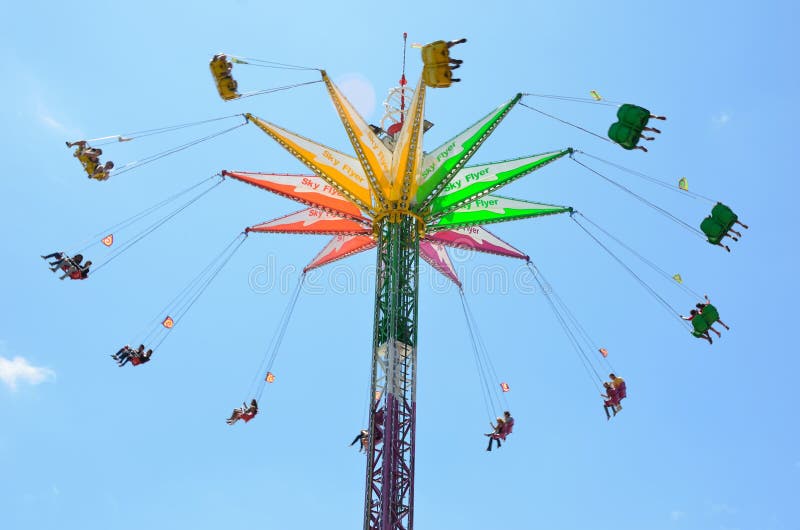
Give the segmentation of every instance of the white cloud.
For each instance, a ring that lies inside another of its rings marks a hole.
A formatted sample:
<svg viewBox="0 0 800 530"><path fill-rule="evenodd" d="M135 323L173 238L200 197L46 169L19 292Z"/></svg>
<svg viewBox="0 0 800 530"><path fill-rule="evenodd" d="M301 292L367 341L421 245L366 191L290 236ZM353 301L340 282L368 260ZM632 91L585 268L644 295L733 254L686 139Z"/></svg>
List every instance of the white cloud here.
<svg viewBox="0 0 800 530"><path fill-rule="evenodd" d="M686 513L682 511L678 510L674 510L670 512L670 519L674 521L677 521L683 519L686 515Z"/></svg>
<svg viewBox="0 0 800 530"><path fill-rule="evenodd" d="M712 117L712 122L713 124L721 127L729 123L732 117L731 114L725 111L722 111L716 115Z"/></svg>
<svg viewBox="0 0 800 530"><path fill-rule="evenodd" d="M27 360L20 356L16 356L12 359L0 356L0 380L8 386L10 390L16 391L19 382L36 385L51 379L55 378L55 372L49 368L33 366Z"/></svg>

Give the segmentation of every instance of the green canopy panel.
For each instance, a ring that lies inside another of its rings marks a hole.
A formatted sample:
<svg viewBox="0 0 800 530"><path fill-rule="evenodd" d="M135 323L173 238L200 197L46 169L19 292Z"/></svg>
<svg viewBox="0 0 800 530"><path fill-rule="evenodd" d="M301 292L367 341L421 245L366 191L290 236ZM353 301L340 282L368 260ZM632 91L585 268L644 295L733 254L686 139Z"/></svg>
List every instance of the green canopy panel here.
<svg viewBox="0 0 800 530"><path fill-rule="evenodd" d="M514 98L498 107L468 128L432 151L424 155L418 180L418 186L414 202L418 209L428 205L448 183L453 176L458 172L480 146L488 137L516 103L522 98L521 94L517 94Z"/></svg>
<svg viewBox="0 0 800 530"><path fill-rule="evenodd" d="M521 158L462 168L442 190L438 197L431 204L431 215L436 217L470 203L485 195L522 177L574 151L570 148Z"/></svg>
<svg viewBox="0 0 800 530"><path fill-rule="evenodd" d="M649 110L632 104L624 104L617 110L617 116L619 121L641 131L648 123L651 114Z"/></svg>
<svg viewBox="0 0 800 530"><path fill-rule="evenodd" d="M613 141L628 150L634 149L638 143L641 136L641 129L636 129L626 124L619 122L615 122L610 127L608 133L608 137Z"/></svg>
<svg viewBox="0 0 800 530"><path fill-rule="evenodd" d="M738 216L727 206L719 202L712 208L711 217L723 227L726 232L732 227L738 219Z"/></svg>
<svg viewBox="0 0 800 530"><path fill-rule="evenodd" d="M715 245L719 243L728 231L718 222L710 216L708 216L701 222L700 227L701 231L706 235L709 242Z"/></svg>
<svg viewBox="0 0 800 530"><path fill-rule="evenodd" d="M479 199L447 214L440 218L437 224L429 227L429 231L435 231L488 224L561 213L573 212L571 207L537 203L499 196L493 195L487 195Z"/></svg>

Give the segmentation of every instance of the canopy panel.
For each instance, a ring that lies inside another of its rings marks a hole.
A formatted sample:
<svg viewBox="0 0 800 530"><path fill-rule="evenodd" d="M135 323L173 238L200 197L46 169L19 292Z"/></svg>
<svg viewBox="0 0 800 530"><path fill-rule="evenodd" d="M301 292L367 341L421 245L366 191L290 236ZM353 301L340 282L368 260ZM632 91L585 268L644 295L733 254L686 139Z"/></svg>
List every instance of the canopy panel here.
<svg viewBox="0 0 800 530"><path fill-rule="evenodd" d="M351 219L332 214L321 209L309 208L266 222L250 227L247 231L256 232L289 233L349 235L371 234L371 229L363 224Z"/></svg>
<svg viewBox="0 0 800 530"><path fill-rule="evenodd" d="M248 118L289 152L316 174L324 179L336 188L341 193L361 208L364 212L372 212L370 192L366 176L358 160L350 156L301 136L251 115L247 114Z"/></svg>
<svg viewBox="0 0 800 530"><path fill-rule="evenodd" d="M444 246L436 242L428 240L421 240L419 245L420 251L420 256L437 271L455 283L459 288L462 286L451 260Z"/></svg>
<svg viewBox="0 0 800 530"><path fill-rule="evenodd" d="M364 219L358 207L338 191L338 189L321 177L314 175L280 174L231 171L222 171L223 175L258 187L307 205L356 219Z"/></svg>
<svg viewBox="0 0 800 530"><path fill-rule="evenodd" d="M368 180L379 203L384 204L388 189L391 184L389 180L392 153L369 127L365 121L327 75L325 71L322 71L322 77L331 98L338 113Z"/></svg>
<svg viewBox="0 0 800 530"><path fill-rule="evenodd" d="M429 229L433 231L494 223L567 212L571 212L573 208L561 206L537 203L493 195L487 195L444 216L434 225Z"/></svg>
<svg viewBox="0 0 800 530"><path fill-rule="evenodd" d="M435 198L493 131L499 123L522 96L518 93L514 98L491 112L461 133L432 151L424 155L420 174L418 178L418 187L414 202L422 208Z"/></svg>
<svg viewBox="0 0 800 530"><path fill-rule="evenodd" d="M425 86L420 79L408 110L407 109L403 126L397 138L396 146L392 155L392 170L391 174L396 179L391 184L390 200L399 202L398 207L405 210L416 192L417 178L421 164L423 153L423 136L424 128Z"/></svg>
<svg viewBox="0 0 800 530"><path fill-rule="evenodd" d="M304 272L326 265L330 263L369 249L376 246L375 242L372 237L368 236L338 235L334 237L318 254L304 269Z"/></svg>
<svg viewBox="0 0 800 530"><path fill-rule="evenodd" d="M469 227L450 230L442 230L429 235L428 239L448 246L516 258L526 260L530 257L498 237L486 229L480 226Z"/></svg>
<svg viewBox="0 0 800 530"><path fill-rule="evenodd" d="M474 201L482 196L532 172L565 155L571 153L572 149L565 149L516 159L462 168L442 190L438 197L431 202L431 212L433 216L452 210L458 207Z"/></svg>

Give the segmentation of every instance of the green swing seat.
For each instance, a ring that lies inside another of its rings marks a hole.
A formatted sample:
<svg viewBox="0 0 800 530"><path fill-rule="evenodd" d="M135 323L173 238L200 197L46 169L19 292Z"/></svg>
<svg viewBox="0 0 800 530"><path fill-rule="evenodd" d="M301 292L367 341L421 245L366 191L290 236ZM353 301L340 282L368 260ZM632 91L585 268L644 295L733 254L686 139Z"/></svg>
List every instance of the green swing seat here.
<svg viewBox="0 0 800 530"><path fill-rule="evenodd" d="M699 318L696 315L692 321L693 331L691 332L694 337L699 338L705 338L705 334L709 331L710 325L704 318Z"/></svg>
<svg viewBox="0 0 800 530"><path fill-rule="evenodd" d="M608 137L613 141L625 149L630 150L634 149L639 142L641 131L627 124L620 122L615 122L610 127L608 131Z"/></svg>
<svg viewBox="0 0 800 530"><path fill-rule="evenodd" d="M727 206L719 202L712 208L711 217L721 225L724 227L726 232L731 229L738 219L738 216Z"/></svg>
<svg viewBox="0 0 800 530"><path fill-rule="evenodd" d="M700 227L701 231L706 235L709 243L716 245L720 243L722 239L727 233L727 229L715 219L711 216L708 216L701 222Z"/></svg>
<svg viewBox="0 0 800 530"><path fill-rule="evenodd" d="M632 104L624 104L617 110L617 116L620 122L628 125L640 131L646 126L650 118L651 114L649 110Z"/></svg>
<svg viewBox="0 0 800 530"><path fill-rule="evenodd" d="M701 315L708 326L712 325L720 319L718 311L714 305L708 304L703 307Z"/></svg>

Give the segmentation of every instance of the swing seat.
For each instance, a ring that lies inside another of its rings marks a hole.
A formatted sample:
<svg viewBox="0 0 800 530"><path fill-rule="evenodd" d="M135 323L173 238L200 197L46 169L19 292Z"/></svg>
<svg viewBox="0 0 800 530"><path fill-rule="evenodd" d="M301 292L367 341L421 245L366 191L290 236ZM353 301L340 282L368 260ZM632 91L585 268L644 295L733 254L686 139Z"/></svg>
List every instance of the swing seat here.
<svg viewBox="0 0 800 530"><path fill-rule="evenodd" d="M423 46L421 53L424 66L426 67L434 65L445 64L449 63L450 58L449 49L446 42L442 40L436 41Z"/></svg>
<svg viewBox="0 0 800 530"><path fill-rule="evenodd" d="M239 98L241 96L237 92L238 84L230 75L216 80L216 87L221 98L226 101Z"/></svg>
<svg viewBox="0 0 800 530"><path fill-rule="evenodd" d="M719 315L718 311L714 305L708 304L702 309L702 311L700 314L705 322L710 326L719 320Z"/></svg>
<svg viewBox="0 0 800 530"><path fill-rule="evenodd" d="M727 233L727 229L710 215L701 222L700 227L701 231L706 235L708 242L715 245L720 243L722 239Z"/></svg>
<svg viewBox="0 0 800 530"><path fill-rule="evenodd" d="M623 380L615 389L617 404L623 399L627 398L627 393L626 384Z"/></svg>
<svg viewBox="0 0 800 530"><path fill-rule="evenodd" d="M93 175L98 165L98 163L91 159L84 153L75 152L75 155L81 163L84 169L90 177Z"/></svg>
<svg viewBox="0 0 800 530"><path fill-rule="evenodd" d="M232 63L228 62L225 54L215 55L212 59L209 66L219 94L222 99L227 101L241 96L237 93L238 83L232 77L230 73L232 67Z"/></svg>
<svg viewBox="0 0 800 530"><path fill-rule="evenodd" d="M738 219L738 216L727 206L719 202L712 208L711 217L724 228L726 232L731 229Z"/></svg>
<svg viewBox="0 0 800 530"><path fill-rule="evenodd" d="M448 63L442 64L426 65L423 70L423 80L427 86L434 88L446 88L451 86L452 82L452 71Z"/></svg>
<svg viewBox="0 0 800 530"><path fill-rule="evenodd" d="M647 125L651 114L649 110L632 104L624 104L617 110L617 116L619 121L632 127L640 131Z"/></svg>
<svg viewBox="0 0 800 530"><path fill-rule="evenodd" d="M710 328L710 324L703 318L699 318L697 316L691 321L693 328L692 335L697 338L704 338Z"/></svg>
<svg viewBox="0 0 800 530"><path fill-rule="evenodd" d="M88 177L98 181L104 181L108 179L110 175L108 171L103 170L99 172L92 172Z"/></svg>
<svg viewBox="0 0 800 530"><path fill-rule="evenodd" d="M242 420L246 423L253 419L256 415L256 413L247 412L239 415L239 419Z"/></svg>
<svg viewBox="0 0 800 530"><path fill-rule="evenodd" d="M209 64L213 76L218 80L221 78L230 76L230 72L232 68L232 63L228 61L226 55L222 54L218 54L213 57Z"/></svg>
<svg viewBox="0 0 800 530"><path fill-rule="evenodd" d="M501 430L502 439L505 440L506 436L512 433L513 431L514 421L512 420L507 422L506 422Z"/></svg>
<svg viewBox="0 0 800 530"><path fill-rule="evenodd" d="M513 428L514 422L510 421L503 424L503 425L498 433L492 433L490 436L492 439L505 441L507 436L513 432Z"/></svg>
<svg viewBox="0 0 800 530"><path fill-rule="evenodd" d="M608 131L608 137L613 141L622 147L627 150L631 150L635 148L639 141L641 133L641 129L637 129L627 124L618 121L611 125Z"/></svg>

